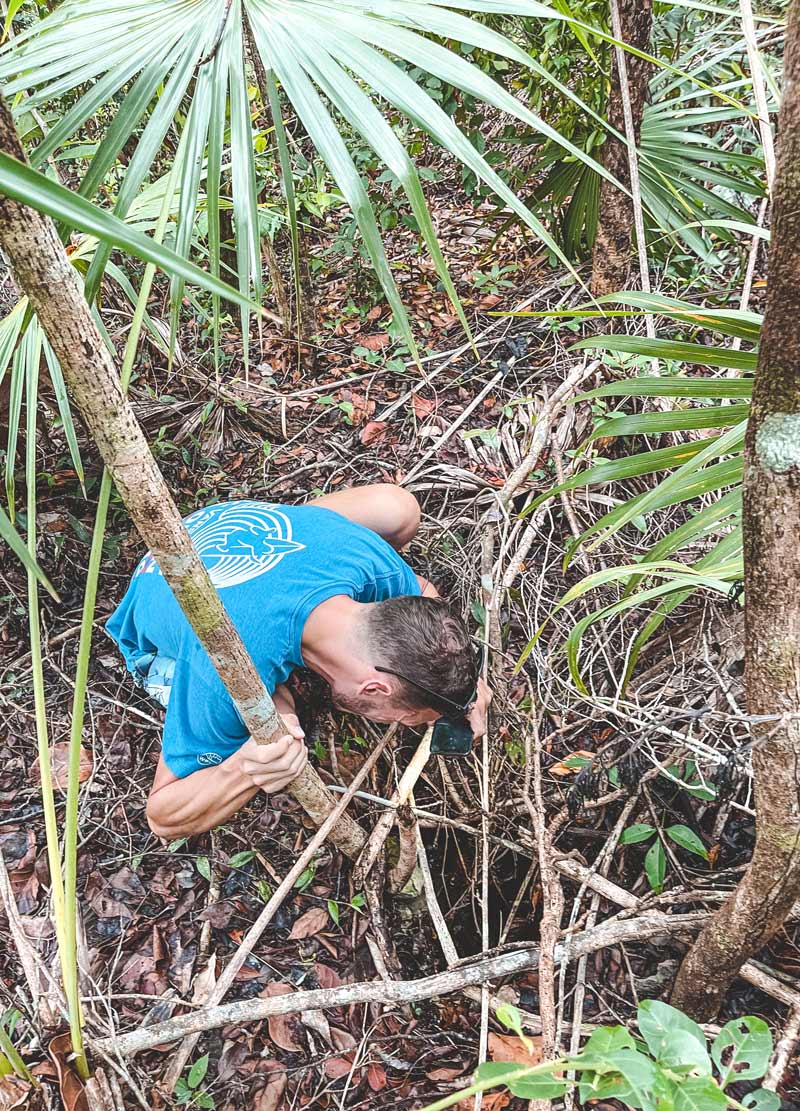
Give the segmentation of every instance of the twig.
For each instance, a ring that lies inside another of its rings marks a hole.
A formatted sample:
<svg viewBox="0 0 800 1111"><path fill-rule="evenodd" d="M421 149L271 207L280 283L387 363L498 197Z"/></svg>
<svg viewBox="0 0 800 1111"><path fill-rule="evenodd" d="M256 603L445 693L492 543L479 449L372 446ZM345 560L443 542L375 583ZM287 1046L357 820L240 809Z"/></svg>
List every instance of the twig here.
<svg viewBox="0 0 800 1111"><path fill-rule="evenodd" d="M330 989L313 990L268 998L256 998L209 1007L120 1035L93 1041L98 1050L124 1057L194 1034L226 1025L256 1022L277 1014L297 1013L307 1010L322 1010L362 1003L392 1004L412 1002L448 994L495 979L514 975L538 967L539 955L535 946L478 960L455 969L412 981L376 982L361 982ZM647 912L636 918L606 922L573 938L570 955L577 956L624 942L645 941L699 927L709 917L705 912L672 915L655 912ZM556 946L555 959L560 961L564 954L563 946Z"/></svg>
<svg viewBox="0 0 800 1111"><path fill-rule="evenodd" d="M595 874L590 869L571 858L564 857L554 860L554 866L557 871L571 879L585 884L611 902L626 909L635 910L639 904L637 897L606 878ZM800 992L786 985L754 962L748 960L739 970L739 977L752 984L775 999L788 1005L793 1008L800 1009Z"/></svg>
<svg viewBox="0 0 800 1111"><path fill-rule="evenodd" d="M222 11L214 39L209 50L198 63L198 67L204 65L213 60L221 41L232 4L232 0L226 0Z"/></svg>
<svg viewBox="0 0 800 1111"><path fill-rule="evenodd" d="M446 961L449 968L461 962L437 898L429 863L422 838L418 836L418 857L427 907ZM508 988L503 988L499 994L488 994L489 1009L495 1014L499 1007L508 1005L516 994ZM539 1017L518 1008L522 1025L536 1034L541 1031L541 1022ZM462 991L466 997L477 1002L481 1002L483 990L475 987L467 987ZM590 1033L592 1028L584 1027L584 1032ZM503 994L512 998L504 998Z"/></svg>
<svg viewBox="0 0 800 1111"><path fill-rule="evenodd" d="M541 952L539 974L540 1011L542 1023L542 1056L546 1059L555 1056L557 1039L554 978L556 945L559 934L564 900L561 885L553 867L553 847L546 821L546 813L542 794L541 771L541 740L538 724L536 706L531 711L531 729L525 731L525 755L526 759L523 797L534 830L538 852L543 901L543 911L540 928Z"/></svg>
<svg viewBox="0 0 800 1111"><path fill-rule="evenodd" d="M525 456L506 481L497 498L503 508L507 507L512 497L535 467L548 439L555 414L561 405L581 383L601 365L598 359L587 364L583 364L574 368L545 403L537 417L530 445Z"/></svg>
<svg viewBox="0 0 800 1111"><path fill-rule="evenodd" d="M465 422L486 396L498 383L505 373L505 369L497 372L483 388L475 396L459 415L439 437L430 448L425 451L412 468L403 478L403 483L407 484L418 474L428 460L435 455L440 449Z"/></svg>
<svg viewBox="0 0 800 1111"><path fill-rule="evenodd" d="M480 781L481 803L481 943L483 953L490 947L489 920L489 812L490 806L489 783L489 736L488 723L481 740L481 774ZM495 631L493 619L494 608L492 604L494 595L492 568L494 549L494 528L486 527L482 539L481 564L481 590L484 609L484 637L483 680L488 683L489 671L490 649ZM481 991L481 1008L478 1062L479 1066L485 1062L488 1046L489 987L484 985ZM480 1111L484 1094L480 1090L474 1097L474 1111Z"/></svg>
<svg viewBox="0 0 800 1111"><path fill-rule="evenodd" d="M769 119L769 111L762 65L756 37L752 6L750 0L740 0L742 29L745 40L755 101L758 114L758 124L762 143L768 191L772 193L776 163L773 134Z"/></svg>
<svg viewBox="0 0 800 1111"><path fill-rule="evenodd" d="M356 888L360 887L371 870L395 821L396 808L408 802L411 793L429 757L432 731L429 727L403 774L391 801L392 809L387 809L381 816L372 831L356 863L353 875Z"/></svg>
<svg viewBox="0 0 800 1111"><path fill-rule="evenodd" d="M642 291L649 294L651 290L646 244L635 128L633 118L625 52L622 47L615 45L614 51L619 80L626 137L635 232ZM610 0L610 5L613 35L619 41L624 41L621 20L617 0ZM655 338L655 328L652 314L648 312L645 316L647 336Z"/></svg>
<svg viewBox="0 0 800 1111"><path fill-rule="evenodd" d="M396 893L402 891L413 874L417 858L417 832L418 824L413 810L409 802L397 807L397 826L399 842L399 853L397 862L389 872L388 881L389 892Z"/></svg>
<svg viewBox="0 0 800 1111"><path fill-rule="evenodd" d="M776 1046L766 1074L762 1082L762 1086L767 1089L776 1092L786 1070L790 1058L800 1037L800 1008L794 1007L790 1013L782 1035Z"/></svg>

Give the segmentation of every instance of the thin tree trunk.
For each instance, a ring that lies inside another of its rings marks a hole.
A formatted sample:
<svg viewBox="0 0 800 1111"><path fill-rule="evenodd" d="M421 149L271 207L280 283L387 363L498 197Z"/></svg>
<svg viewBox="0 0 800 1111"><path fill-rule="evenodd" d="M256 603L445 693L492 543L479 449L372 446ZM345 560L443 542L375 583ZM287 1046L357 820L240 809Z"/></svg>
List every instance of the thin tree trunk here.
<svg viewBox="0 0 800 1111"><path fill-rule="evenodd" d="M768 295L745 449L743 522L744 526L746 663L745 670L748 709L752 715L784 715L780 721L752 725L756 812L756 841L751 863L732 895L704 928L679 971L672 1001L700 1020L713 1018L742 963L766 944L781 927L800 892L800 543L800 286L796 277L800 271L800 0L793 0L788 15L784 62L783 100L779 120L779 153L773 195L773 221L768 273Z"/></svg>
<svg viewBox="0 0 800 1111"><path fill-rule="evenodd" d="M600 187L598 227L593 251L591 289L595 296L610 294L626 288L630 272L631 250L631 233L634 226L634 210L631 198L606 179L602 179ZM649 46L652 23L652 0L618 0L622 41L645 52ZM650 73L650 63L626 52L625 64L635 140L638 147ZM631 183L627 144L610 134L602 146L602 164L629 190ZM611 51L614 58L607 113L608 122L619 134L625 134L625 114L624 99L615 51Z"/></svg>
<svg viewBox="0 0 800 1111"><path fill-rule="evenodd" d="M0 242L20 290L27 294L58 358L68 386L138 531L156 558L165 577L235 703L254 739L265 744L287 732L183 525L178 510L127 399L123 396L113 361L93 321L79 283L50 218L7 197L0 197ZM335 804L316 772L308 766L290 788L290 792L319 825ZM358 825L345 814L331 833L332 840L348 857L356 856L366 838ZM21 161L26 159L6 103L0 95L0 149Z"/></svg>

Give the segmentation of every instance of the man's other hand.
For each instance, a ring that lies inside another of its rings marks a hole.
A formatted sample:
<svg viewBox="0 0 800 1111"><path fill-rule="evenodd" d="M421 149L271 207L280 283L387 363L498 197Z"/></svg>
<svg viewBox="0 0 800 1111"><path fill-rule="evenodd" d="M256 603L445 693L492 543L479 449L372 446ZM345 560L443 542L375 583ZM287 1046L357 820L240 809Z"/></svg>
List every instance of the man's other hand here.
<svg viewBox="0 0 800 1111"><path fill-rule="evenodd" d="M487 724L487 710L492 698L492 691L482 678L479 677L477 687L477 698L468 716L468 720L473 730L473 737L478 738L486 734Z"/></svg>
<svg viewBox="0 0 800 1111"><path fill-rule="evenodd" d="M250 739L240 748L241 769L254 785L268 793L275 793L288 786L300 773L306 765L308 753L303 739L305 735L295 714L282 713L282 719L289 729L288 733L273 743L262 745Z"/></svg>

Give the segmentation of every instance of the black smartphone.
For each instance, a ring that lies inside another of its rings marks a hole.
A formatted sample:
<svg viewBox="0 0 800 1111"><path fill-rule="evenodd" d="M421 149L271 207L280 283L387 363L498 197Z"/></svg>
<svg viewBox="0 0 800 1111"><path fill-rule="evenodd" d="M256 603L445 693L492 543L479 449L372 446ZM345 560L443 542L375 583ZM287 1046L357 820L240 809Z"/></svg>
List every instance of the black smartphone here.
<svg viewBox="0 0 800 1111"><path fill-rule="evenodd" d="M473 730L467 718L461 715L443 716L434 723L430 750L432 755L453 756L466 756L471 752L473 745Z"/></svg>

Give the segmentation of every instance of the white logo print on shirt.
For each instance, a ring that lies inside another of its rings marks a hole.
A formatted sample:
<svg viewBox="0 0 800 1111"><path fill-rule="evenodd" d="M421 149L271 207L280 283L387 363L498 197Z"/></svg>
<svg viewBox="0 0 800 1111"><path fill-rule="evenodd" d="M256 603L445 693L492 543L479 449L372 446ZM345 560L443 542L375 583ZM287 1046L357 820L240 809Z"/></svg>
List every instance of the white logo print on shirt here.
<svg viewBox="0 0 800 1111"><path fill-rule="evenodd" d="M208 569L212 583L218 588L230 587L246 582L271 570L289 553L301 550L306 547L292 539L291 521L276 505L243 500L220 507L214 506L199 510L186 518L185 523L195 548ZM140 563L135 574L161 573L154 558L149 552Z"/></svg>

